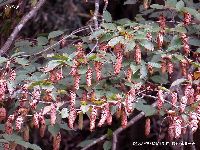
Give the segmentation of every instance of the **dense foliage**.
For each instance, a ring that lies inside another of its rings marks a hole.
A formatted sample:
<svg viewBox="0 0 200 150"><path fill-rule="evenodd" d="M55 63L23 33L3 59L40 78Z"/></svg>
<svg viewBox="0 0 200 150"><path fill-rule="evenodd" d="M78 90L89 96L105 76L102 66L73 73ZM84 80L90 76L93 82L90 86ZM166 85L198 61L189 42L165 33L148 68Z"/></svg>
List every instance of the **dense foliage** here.
<svg viewBox="0 0 200 150"><path fill-rule="evenodd" d="M129 118L134 109L144 112L146 117L157 115L161 115L164 119L163 123L168 124L168 133L165 135L170 141L177 140L186 134L186 130L189 126L194 133L197 130L200 117L200 107L199 103L200 99L200 42L199 38L200 30L200 14L196 7L184 1L166 0L164 5L154 4L150 5L149 1L145 0L140 7L140 13L136 15L135 20L121 19L116 21L112 20L112 16L108 11L104 10L102 16L98 14L98 20L97 24L90 24L74 31L68 36L61 30L50 32L47 37L42 35L37 37L34 42L20 39L16 41L10 55L0 57L1 72L0 73L0 96L1 106L0 111L1 129L3 132L1 141L5 143L5 149L9 149L9 145L13 150L17 144L27 148L40 149L37 145L29 143L29 135L34 128L38 129L41 137L44 137L46 127L53 137L53 149L57 150L62 139L61 129L69 130L85 128L84 124L84 120L89 120L90 124L89 130L95 132L96 126L101 127L105 125L112 125L112 119L117 118L121 123L122 128L126 128ZM150 119L147 117L145 134L149 136L150 130ZM73 43L68 43L65 39L71 39ZM107 148L110 148L110 144L107 140Z"/></svg>

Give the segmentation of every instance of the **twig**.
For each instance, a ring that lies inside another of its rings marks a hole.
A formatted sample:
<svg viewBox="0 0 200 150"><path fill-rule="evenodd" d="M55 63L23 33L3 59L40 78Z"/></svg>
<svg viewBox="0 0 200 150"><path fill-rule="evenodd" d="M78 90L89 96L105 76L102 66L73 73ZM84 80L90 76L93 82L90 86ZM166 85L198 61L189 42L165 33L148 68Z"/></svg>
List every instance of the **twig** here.
<svg viewBox="0 0 200 150"><path fill-rule="evenodd" d="M60 40L54 44L39 52L33 55L33 57L37 56L48 51L52 48L59 44L64 40L76 34L77 33L82 32L82 31L90 29L88 26L84 26L86 27L83 27L73 31L71 34L65 36Z"/></svg>
<svg viewBox="0 0 200 150"><path fill-rule="evenodd" d="M188 142L193 143L194 142L193 139L193 134L192 130L190 126L189 125L187 129L188 131ZM195 145L191 144L190 149L192 150L196 150Z"/></svg>
<svg viewBox="0 0 200 150"><path fill-rule="evenodd" d="M104 140L107 136L107 134L104 135L99 138L95 140L91 143L85 147L80 150L85 150L100 142Z"/></svg>
<svg viewBox="0 0 200 150"><path fill-rule="evenodd" d="M126 128L122 128L122 127L119 128L113 132L113 139L112 150L116 150L117 144L117 138L118 134L122 132L124 130L131 126L136 122L142 118L145 114L144 112L140 112L139 114L130 120L127 124ZM153 107L155 107L156 106L156 102L151 105Z"/></svg>
<svg viewBox="0 0 200 150"><path fill-rule="evenodd" d="M98 21L99 7L99 0L95 0L95 9L93 19L94 19L95 29L96 31L98 28Z"/></svg>
<svg viewBox="0 0 200 150"><path fill-rule="evenodd" d="M107 8L108 4L108 0L104 0L105 4L104 3L103 14L103 16ZM105 23L104 22L104 18L102 16L102 23L101 24ZM101 25L100 24L100 26L101 26Z"/></svg>
<svg viewBox="0 0 200 150"><path fill-rule="evenodd" d="M0 4L0 7L7 5L16 1L18 0L7 0L7 1Z"/></svg>
<svg viewBox="0 0 200 150"><path fill-rule="evenodd" d="M116 150L117 139L117 135L123 131L124 130L125 130L131 126L143 117L145 114L144 112L140 112L140 113L130 120L127 124L126 128L122 128L122 127L119 128L113 132L113 141L112 150ZM91 147L107 138L107 134L104 135L99 138L98 138L92 142L92 143L81 149L82 150L86 150ZM156 105L156 103L154 103L150 106L155 107Z"/></svg>
<svg viewBox="0 0 200 150"><path fill-rule="evenodd" d="M24 16L23 16L21 20L15 28L13 32L12 32L10 36L7 40L5 44L3 46L0 51L0 55L2 55L6 53L8 51L16 37L21 30L24 26L37 12L43 5L46 1L47 0L41 0L36 4L37 5L33 7L30 12L29 12Z"/></svg>

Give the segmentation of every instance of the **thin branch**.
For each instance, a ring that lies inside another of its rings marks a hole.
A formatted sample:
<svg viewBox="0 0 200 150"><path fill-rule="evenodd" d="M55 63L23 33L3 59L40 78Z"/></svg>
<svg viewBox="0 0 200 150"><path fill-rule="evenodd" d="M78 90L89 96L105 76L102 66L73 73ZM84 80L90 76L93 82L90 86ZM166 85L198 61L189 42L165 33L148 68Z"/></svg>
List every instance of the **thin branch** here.
<svg viewBox="0 0 200 150"><path fill-rule="evenodd" d="M122 127L119 128L113 132L113 141L112 150L116 150L117 142L117 138L118 134L125 130L134 124L143 117L144 117L145 113L144 112L140 112L140 113L131 119L127 124L126 128L122 128ZM107 138L107 134L104 135L99 138L98 138L92 142L92 143L81 149L82 150L86 150L91 147ZM156 102L151 105L153 107L154 107L156 106Z"/></svg>
<svg viewBox="0 0 200 150"><path fill-rule="evenodd" d="M37 5L33 7L30 12L29 12L25 15L23 16L21 20L15 28L13 32L12 32L10 36L7 40L5 44L3 46L0 51L0 55L2 55L6 53L10 48L13 42L21 30L24 26L37 12L44 4L47 1L45 0L41 0L36 4Z"/></svg>
<svg viewBox="0 0 200 150"><path fill-rule="evenodd" d="M71 34L65 36L60 40L54 44L39 52L33 55L33 57L40 55L43 53L44 53L50 50L54 47L59 44L64 40L68 38L69 38L77 33L90 29L88 26L84 26L86 27L83 27L73 31Z"/></svg>
<svg viewBox="0 0 200 150"><path fill-rule="evenodd" d="M99 138L95 140L91 143L85 147L80 150L86 150L96 144L104 140L107 136L107 134L104 135Z"/></svg>
<svg viewBox="0 0 200 150"><path fill-rule="evenodd" d="M7 1L0 4L0 7L7 5L16 1L18 0L7 0Z"/></svg>
<svg viewBox="0 0 200 150"><path fill-rule="evenodd" d="M93 17L95 26L95 30L97 30L99 26L98 25L98 21L99 7L99 0L95 0L95 7L94 16Z"/></svg>
<svg viewBox="0 0 200 150"><path fill-rule="evenodd" d="M188 133L188 141L189 143L193 143L194 142L193 139L193 134L192 130L190 126L187 127ZM196 149L195 145L191 144L190 147L191 150L196 150Z"/></svg>
<svg viewBox="0 0 200 150"><path fill-rule="evenodd" d="M119 128L113 132L113 139L112 150L116 150L117 146L117 138L118 134L122 132L124 130L130 127L131 126L143 117L144 117L145 113L144 112L140 112L139 114L130 120L127 124L126 128L122 128L122 127ZM153 107L155 107L156 106L156 102L151 105Z"/></svg>

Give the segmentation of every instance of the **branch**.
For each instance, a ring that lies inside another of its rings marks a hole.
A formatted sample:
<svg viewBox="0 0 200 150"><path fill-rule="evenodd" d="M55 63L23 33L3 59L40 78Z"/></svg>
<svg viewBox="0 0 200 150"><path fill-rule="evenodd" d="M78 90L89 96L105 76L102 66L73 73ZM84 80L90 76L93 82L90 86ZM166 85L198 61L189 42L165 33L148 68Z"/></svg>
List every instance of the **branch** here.
<svg viewBox="0 0 200 150"><path fill-rule="evenodd" d="M65 36L60 40L54 44L39 52L33 55L32 54L32 58L42 54L50 50L57 45L58 45L63 41L68 38L69 38L74 35L80 32L90 29L88 26L84 26L86 27L82 27L76 30L75 30L70 34Z"/></svg>
<svg viewBox="0 0 200 150"><path fill-rule="evenodd" d="M93 19L94 19L95 29L96 31L98 28L98 21L99 7L99 0L95 0L95 9Z"/></svg>
<svg viewBox="0 0 200 150"><path fill-rule="evenodd" d="M18 0L7 0L7 1L0 4L0 7L7 5L16 1Z"/></svg>
<svg viewBox="0 0 200 150"><path fill-rule="evenodd" d="M113 132L113 139L112 150L116 150L117 144L117 138L118 134L122 132L124 130L131 126L136 122L142 118L143 116L144 118L145 113L144 112L140 112L139 114L130 120L127 124L126 128L122 128L122 127L119 128ZM156 102L155 102L150 106L155 107L156 106Z"/></svg>
<svg viewBox="0 0 200 150"><path fill-rule="evenodd" d="M122 127L119 128L113 132L113 141L112 150L116 150L117 139L117 135L123 131L124 130L128 128L134 124L143 117L144 117L145 113L144 112L140 112L137 116L133 117L127 124L126 128L122 128ZM107 138L107 134L104 135L94 141L90 144L80 150L86 150L91 147ZM151 105L153 107L154 107L156 106L156 102Z"/></svg>
<svg viewBox="0 0 200 150"><path fill-rule="evenodd" d="M38 10L42 7L46 0L40 0L31 10L31 11L24 16L23 16L21 20L15 28L13 32L11 34L9 38L8 38L6 42L3 46L0 51L0 55L2 55L6 53L8 51L16 37L21 30L28 21L36 14Z"/></svg>
<svg viewBox="0 0 200 150"><path fill-rule="evenodd" d="M99 138L95 140L91 143L85 147L80 150L86 150L96 144L104 140L107 136L107 134L104 135Z"/></svg>

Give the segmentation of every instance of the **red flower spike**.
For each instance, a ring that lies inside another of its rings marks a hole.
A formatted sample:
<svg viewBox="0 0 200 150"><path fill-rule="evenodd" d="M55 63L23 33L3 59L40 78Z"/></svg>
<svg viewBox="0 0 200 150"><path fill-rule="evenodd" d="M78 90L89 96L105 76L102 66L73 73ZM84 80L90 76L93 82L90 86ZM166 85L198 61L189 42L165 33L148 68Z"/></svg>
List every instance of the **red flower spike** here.
<svg viewBox="0 0 200 150"><path fill-rule="evenodd" d="M122 128L126 128L128 122L127 117L125 110L126 109L123 109L122 113L122 117L121 120L122 118L121 123Z"/></svg>
<svg viewBox="0 0 200 150"><path fill-rule="evenodd" d="M39 132L40 133L40 137L44 137L45 132L46 128L46 124L44 116L39 116L40 126L41 124Z"/></svg>
<svg viewBox="0 0 200 150"><path fill-rule="evenodd" d="M58 134L53 137L53 150L60 150L60 148L61 136L60 131Z"/></svg>
<svg viewBox="0 0 200 150"><path fill-rule="evenodd" d="M190 119L189 117L190 122L189 120L189 125L192 130L193 133L196 132L197 128L198 130L198 125L199 121L197 115L198 117L197 113L193 112L190 113Z"/></svg>
<svg viewBox="0 0 200 150"><path fill-rule="evenodd" d="M70 91L70 105L71 107L75 107L76 93L74 91Z"/></svg>
<svg viewBox="0 0 200 150"><path fill-rule="evenodd" d="M147 32L146 37L147 40L150 41L152 40L152 37L151 32Z"/></svg>
<svg viewBox="0 0 200 150"><path fill-rule="evenodd" d="M176 92L172 92L171 94L172 100L171 98L171 103L174 105L176 105L177 101L177 93Z"/></svg>
<svg viewBox="0 0 200 150"><path fill-rule="evenodd" d="M36 127L34 128L39 128L39 116L37 112L33 115L33 125Z"/></svg>
<svg viewBox="0 0 200 150"><path fill-rule="evenodd" d="M74 77L74 89L77 90L79 89L80 79L81 79L79 74L76 74Z"/></svg>
<svg viewBox="0 0 200 150"><path fill-rule="evenodd" d="M55 104L52 103L51 105L50 118L50 122L52 126L56 123L56 108Z"/></svg>
<svg viewBox="0 0 200 150"><path fill-rule="evenodd" d="M188 66L188 62L184 59L180 62L180 66L182 74L182 75L186 77L187 76Z"/></svg>
<svg viewBox="0 0 200 150"><path fill-rule="evenodd" d="M22 125L24 120L22 116L18 116L15 123L16 127L17 132L18 131L21 130Z"/></svg>
<svg viewBox="0 0 200 150"><path fill-rule="evenodd" d="M77 64L76 60L73 60L73 66L71 68L71 72L69 74L73 76L75 76L76 75L78 71L77 68Z"/></svg>
<svg viewBox="0 0 200 150"><path fill-rule="evenodd" d="M100 81L101 77L101 72L103 64L101 62L97 62L97 60L94 64L95 69L94 67L96 74L96 80L99 81Z"/></svg>
<svg viewBox="0 0 200 150"><path fill-rule="evenodd" d="M163 95L163 91L161 90L159 90L158 93L157 106L159 111L161 109L164 102L165 101Z"/></svg>
<svg viewBox="0 0 200 150"><path fill-rule="evenodd" d="M114 74L117 75L118 75L120 71L122 66L122 62L123 56L121 52L118 52L116 58L117 56L116 61L116 63L114 67Z"/></svg>
<svg viewBox="0 0 200 150"><path fill-rule="evenodd" d="M164 15L162 13L159 17L159 24L163 31L165 30L166 26L166 20Z"/></svg>
<svg viewBox="0 0 200 150"><path fill-rule="evenodd" d="M6 110L6 109L2 107L1 109L0 107L0 122L3 121L6 117L6 113L7 115Z"/></svg>
<svg viewBox="0 0 200 150"><path fill-rule="evenodd" d="M10 73L9 79L14 81L16 78L16 74L15 70L11 70Z"/></svg>
<svg viewBox="0 0 200 150"><path fill-rule="evenodd" d="M165 74L167 69L167 67L166 60L164 58L161 63L161 70L162 74Z"/></svg>
<svg viewBox="0 0 200 150"><path fill-rule="evenodd" d="M173 64L170 60L167 64L167 69L169 74L171 75L173 72L174 66L173 68Z"/></svg>
<svg viewBox="0 0 200 150"><path fill-rule="evenodd" d="M90 130L91 132L94 131L95 127L95 123L97 116L97 109L94 105L92 108L92 111L90 115Z"/></svg>
<svg viewBox="0 0 200 150"><path fill-rule="evenodd" d="M150 120L151 119L147 118L145 124L145 134L147 137L150 133Z"/></svg>
<svg viewBox="0 0 200 150"><path fill-rule="evenodd" d="M99 120L98 126L100 127L105 124L106 121L108 117L109 113L109 103L106 103L104 107L102 108L101 117L100 122Z"/></svg>
<svg viewBox="0 0 200 150"><path fill-rule="evenodd" d="M149 64L147 65L147 69L150 75L152 75L154 71L153 68L153 66Z"/></svg>
<svg viewBox="0 0 200 150"><path fill-rule="evenodd" d="M128 113L131 113L133 110L133 106L132 108L133 104L133 103L135 99L135 89L133 88L127 93L126 97L125 102L126 109Z"/></svg>
<svg viewBox="0 0 200 150"><path fill-rule="evenodd" d="M112 123L112 115L110 111L109 109L108 114L107 120L106 120L108 125L111 125Z"/></svg>
<svg viewBox="0 0 200 150"><path fill-rule="evenodd" d="M74 123L76 118L77 112L75 108L76 107L70 107L68 120L68 124L69 128L73 129Z"/></svg>
<svg viewBox="0 0 200 150"><path fill-rule="evenodd" d="M174 127L175 137L174 135L175 139L178 139L181 135L182 121L180 118L176 117L174 117Z"/></svg>
<svg viewBox="0 0 200 150"><path fill-rule="evenodd" d="M135 48L135 60L136 64L140 64L141 62L141 50L139 45L136 45Z"/></svg>
<svg viewBox="0 0 200 150"><path fill-rule="evenodd" d="M8 143L4 143L3 147L4 145L4 150L12 150L10 148L10 144Z"/></svg>
<svg viewBox="0 0 200 150"><path fill-rule="evenodd" d="M161 32L159 32L157 36L157 40L158 48L161 49L163 44L163 33Z"/></svg>
<svg viewBox="0 0 200 150"><path fill-rule="evenodd" d="M190 104L194 103L194 90L191 85L186 85L185 89L184 94L188 99L188 103Z"/></svg>
<svg viewBox="0 0 200 150"><path fill-rule="evenodd" d="M5 124L5 133L10 135L11 134L13 133L13 127L12 123L8 120L7 121Z"/></svg>
<svg viewBox="0 0 200 150"><path fill-rule="evenodd" d="M120 118L121 114L122 109L121 111L122 108L121 97L119 94L116 95L117 101L116 105L117 109L116 114L116 118Z"/></svg>
<svg viewBox="0 0 200 150"><path fill-rule="evenodd" d="M187 104L188 98L185 96L184 95L181 99L179 109L180 107L180 112L183 113Z"/></svg>
<svg viewBox="0 0 200 150"><path fill-rule="evenodd" d="M131 82L132 74L132 69L130 67L127 69L126 78L127 76L127 81L130 82Z"/></svg>
<svg viewBox="0 0 200 150"><path fill-rule="evenodd" d="M192 19L191 20L192 17L190 13L186 12L184 14L184 25L186 26L190 24Z"/></svg>
<svg viewBox="0 0 200 150"><path fill-rule="evenodd" d="M92 86L91 85L92 79L92 70L88 65L88 69L86 73L86 82L88 87Z"/></svg>

